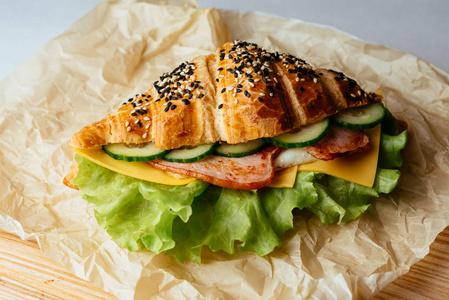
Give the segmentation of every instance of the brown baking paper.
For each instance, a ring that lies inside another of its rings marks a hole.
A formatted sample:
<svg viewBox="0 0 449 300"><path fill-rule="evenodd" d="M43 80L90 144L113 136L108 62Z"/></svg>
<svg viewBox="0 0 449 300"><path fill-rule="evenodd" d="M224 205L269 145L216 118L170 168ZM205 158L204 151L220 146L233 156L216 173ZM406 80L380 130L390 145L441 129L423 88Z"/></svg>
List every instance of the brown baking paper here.
<svg viewBox="0 0 449 300"><path fill-rule="evenodd" d="M164 2L152 1L156 3L116 2L102 3L58 37L47 44L28 61L0 83L0 228L18 234L24 239L36 238L44 254L65 266L72 272L122 299L178 298L239 299L278 298L347 299L370 297L409 269L411 265L426 255L433 240L449 223L449 99L448 76L440 70L410 54L378 45L368 44L331 29L267 16L208 9L196 9L194 1L178 5L157 5ZM94 209L78 196L78 192L62 185L62 178L67 174L74 155L67 144L70 137L82 127L101 118L134 94L145 91L160 74L170 70L181 62L214 51L216 47L233 38L247 39L269 49L289 52L305 59L314 66L336 69L356 79L367 90L382 89L386 104L395 115L408 123L409 141L404 153L403 175L395 191L374 201L374 211L348 224L322 225L315 217L295 219L295 228L282 236L285 246L264 257L249 253L227 254L203 249L203 263L178 263L172 258L144 251L130 252L120 247L97 224L93 215Z"/></svg>

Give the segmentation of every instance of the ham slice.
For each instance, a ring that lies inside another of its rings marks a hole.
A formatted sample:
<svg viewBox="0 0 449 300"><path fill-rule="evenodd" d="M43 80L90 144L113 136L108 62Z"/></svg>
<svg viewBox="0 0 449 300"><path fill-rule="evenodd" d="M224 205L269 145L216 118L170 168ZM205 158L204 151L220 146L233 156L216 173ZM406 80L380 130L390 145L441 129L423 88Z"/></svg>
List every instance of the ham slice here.
<svg viewBox="0 0 449 300"><path fill-rule="evenodd" d="M193 177L210 183L219 186L232 189L251 190L261 188L270 184L274 176L275 171L274 166L274 160L281 150L279 147L271 146L259 152L249 156L238 158L230 158L213 155L209 156L202 160L192 163L176 163L170 162L160 159L148 162L152 166L161 170Z"/></svg>
<svg viewBox="0 0 449 300"><path fill-rule="evenodd" d="M347 129L335 126L331 126L326 136L315 145L307 147L307 152L316 158L323 161L331 160L367 150L369 146L370 140L369 138L363 131Z"/></svg>

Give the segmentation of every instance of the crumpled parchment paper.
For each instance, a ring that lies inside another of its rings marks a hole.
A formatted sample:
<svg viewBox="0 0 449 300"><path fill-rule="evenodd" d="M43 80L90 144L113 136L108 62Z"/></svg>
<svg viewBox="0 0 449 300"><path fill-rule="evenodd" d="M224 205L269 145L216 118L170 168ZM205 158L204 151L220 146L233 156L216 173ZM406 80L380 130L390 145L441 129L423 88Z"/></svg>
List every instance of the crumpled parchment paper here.
<svg viewBox="0 0 449 300"><path fill-rule="evenodd" d="M46 45L0 84L0 228L27 238L36 238L44 254L62 264L78 276L86 279L122 299L175 298L238 298L242 299L277 298L349 299L370 297L409 269L411 265L426 255L433 240L449 223L449 86L449 78L444 72L410 54L378 45L368 44L331 29L263 15L196 8L193 2L172 1L173 6L162 1L102 3L58 37ZM354 78L367 90L382 89L386 104L395 115L408 123L409 141L404 153L403 175L395 192L374 201L374 211L348 224L322 225L316 218L295 220L295 229L287 232L283 238L286 245L264 258L250 253L227 254L203 249L203 264L179 263L171 258L144 251L128 252L111 239L97 224L93 215L94 209L78 196L78 192L62 186L62 179L68 171L74 155L68 145L69 138L82 127L100 119L130 96L145 90L164 72L169 71L181 62L214 51L216 47L234 38L249 40L269 49L288 52L303 58L316 67L326 67L341 71Z"/></svg>

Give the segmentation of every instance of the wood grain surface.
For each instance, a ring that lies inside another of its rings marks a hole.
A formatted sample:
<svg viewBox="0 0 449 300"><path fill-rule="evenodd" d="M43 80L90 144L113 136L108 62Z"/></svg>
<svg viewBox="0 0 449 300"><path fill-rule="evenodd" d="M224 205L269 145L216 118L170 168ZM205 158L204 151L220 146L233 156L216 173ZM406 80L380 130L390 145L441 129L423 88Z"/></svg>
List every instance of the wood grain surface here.
<svg viewBox="0 0 449 300"><path fill-rule="evenodd" d="M61 266L55 262L43 256L35 241L23 241L18 237L6 232L0 231L0 279L0 299L68 299L102 299L111 300L116 298L110 294L96 287L92 284L69 273ZM373 298L378 300L403 299L449 299L449 226L437 237L431 248L430 253L422 260L413 266L409 272L396 280Z"/></svg>

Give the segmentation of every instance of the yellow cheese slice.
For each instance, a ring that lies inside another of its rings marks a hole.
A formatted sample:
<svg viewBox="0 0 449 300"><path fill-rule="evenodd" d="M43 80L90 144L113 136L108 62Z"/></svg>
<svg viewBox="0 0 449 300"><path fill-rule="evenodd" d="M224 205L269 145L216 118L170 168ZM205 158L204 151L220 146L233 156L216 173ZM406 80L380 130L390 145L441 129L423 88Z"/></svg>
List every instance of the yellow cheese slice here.
<svg viewBox="0 0 449 300"><path fill-rule="evenodd" d="M318 161L298 166L298 171L315 171L323 173L365 186L369 187L373 186L377 169L377 165L380 142L381 131L380 124L374 128L364 131L370 138L370 146L368 150L364 152L355 154L345 158L328 161Z"/></svg>
<svg viewBox="0 0 449 300"><path fill-rule="evenodd" d="M72 148L73 151L95 163L106 168L121 174L147 181L169 185L184 185L197 180L194 178L185 178L179 179L169 175L163 171L155 168L144 162L131 162L116 160L103 152L101 148L89 149L84 149Z"/></svg>
<svg viewBox="0 0 449 300"><path fill-rule="evenodd" d="M268 187L279 188L283 188L287 187L289 188L293 187L294 184L296 179L297 171L298 166L294 166L278 172L276 172L272 182L268 185Z"/></svg>
<svg viewBox="0 0 449 300"><path fill-rule="evenodd" d="M364 131L370 138L370 146L368 150L362 153L355 154L346 158L329 161L317 161L307 164L292 167L277 173L269 187L280 188L286 187L290 188L294 186L297 172L302 171L315 171L327 174L369 187L373 187L377 166L378 153L380 142L380 125L372 129ZM73 151L99 165L116 172L139 179L147 181L169 185L183 185L195 181L195 178L176 178L160 170L155 168L144 162L129 162L116 160L103 152L100 148L92 149L84 149L72 148Z"/></svg>

